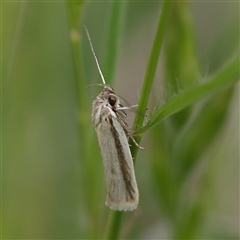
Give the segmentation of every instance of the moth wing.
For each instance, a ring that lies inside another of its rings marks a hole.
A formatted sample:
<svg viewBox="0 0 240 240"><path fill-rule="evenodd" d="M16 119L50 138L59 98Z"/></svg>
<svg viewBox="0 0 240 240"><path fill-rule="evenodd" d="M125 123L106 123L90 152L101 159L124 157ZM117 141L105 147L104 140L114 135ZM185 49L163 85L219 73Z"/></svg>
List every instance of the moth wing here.
<svg viewBox="0 0 240 240"><path fill-rule="evenodd" d="M134 171L133 162L127 138L123 128L116 117L110 113L105 119L103 118L100 124L97 125L96 130L103 160L105 170L105 174L107 190L106 205L114 210L125 211L129 210L133 210L137 208L139 195Z"/></svg>

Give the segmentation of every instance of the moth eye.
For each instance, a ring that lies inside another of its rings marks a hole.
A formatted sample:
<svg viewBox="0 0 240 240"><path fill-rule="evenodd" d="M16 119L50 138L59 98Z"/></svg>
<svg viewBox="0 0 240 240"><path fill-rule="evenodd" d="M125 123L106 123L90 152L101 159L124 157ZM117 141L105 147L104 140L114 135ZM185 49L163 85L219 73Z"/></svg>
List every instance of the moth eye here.
<svg viewBox="0 0 240 240"><path fill-rule="evenodd" d="M110 96L108 99L109 104L112 106L114 106L116 104L117 100L116 98Z"/></svg>

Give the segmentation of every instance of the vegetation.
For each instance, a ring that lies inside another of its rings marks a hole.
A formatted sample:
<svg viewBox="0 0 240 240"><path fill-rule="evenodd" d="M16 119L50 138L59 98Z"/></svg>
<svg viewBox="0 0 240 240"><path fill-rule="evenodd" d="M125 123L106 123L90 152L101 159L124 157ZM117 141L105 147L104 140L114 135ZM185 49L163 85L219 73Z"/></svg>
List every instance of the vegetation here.
<svg viewBox="0 0 240 240"><path fill-rule="evenodd" d="M159 2L144 1L140 2L92 2L88 1L70 2L2 2L2 173L2 238L9 239L45 238L50 239L209 239L238 238L239 212L239 170L238 166L239 122L238 90L239 86L239 35L237 3L173 2L167 0ZM114 87L117 93L132 104L138 103L138 108L132 122L136 140L146 148L143 152L130 142L140 194L139 208L132 212L113 212L104 205L106 191L104 181L104 171L94 128L91 122L91 104L102 87L86 87L101 82L83 27L84 23L88 29L107 83Z"/></svg>

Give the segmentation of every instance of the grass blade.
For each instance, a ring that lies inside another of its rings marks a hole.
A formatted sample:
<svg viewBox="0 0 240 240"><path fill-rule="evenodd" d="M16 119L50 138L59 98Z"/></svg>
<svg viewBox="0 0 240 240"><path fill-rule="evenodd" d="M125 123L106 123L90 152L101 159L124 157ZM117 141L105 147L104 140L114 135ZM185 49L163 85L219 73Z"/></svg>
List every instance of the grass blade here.
<svg viewBox="0 0 240 240"><path fill-rule="evenodd" d="M216 74L208 79L205 83L176 96L176 97L167 103L161 108L154 113L148 122L143 128L135 133L140 135L144 133L144 132L160 122L164 118L169 116L196 102L204 97L209 94L213 93L226 87L230 85L239 80L239 66L240 62L239 58L237 58L222 69Z"/></svg>
<svg viewBox="0 0 240 240"><path fill-rule="evenodd" d="M162 8L162 11L160 17L156 35L148 64L148 65L142 90L138 107L138 111L144 112L147 106L151 88L153 81L155 73L160 52L163 40L164 33L168 15L170 5L170 1L164 1ZM111 212L111 217L109 221L108 227L106 232L105 239L118 239L120 231L123 212L116 212ZM137 115L135 119L134 126L136 127L142 125L145 117L141 115ZM138 149L133 143L131 150L133 159L135 159ZM140 143L140 138L136 140Z"/></svg>
<svg viewBox="0 0 240 240"><path fill-rule="evenodd" d="M109 29L107 33L106 50L106 58L104 62L104 66L103 66L105 78L109 85L113 85L115 71L119 46L119 42L121 38L121 34L124 11L126 3L122 1L118 2L118 1L113 2L113 3L111 15L111 19Z"/></svg>
<svg viewBox="0 0 240 240"><path fill-rule="evenodd" d="M144 81L142 88L138 105L138 112L145 112L147 106L150 93L156 70L159 56L163 41L167 19L168 18L169 10L171 2L169 1L164 1L164 2L162 6L162 11L160 17L156 35L154 41L149 60ZM138 115L137 114L134 122L133 129L136 129L142 126L145 117L142 113Z"/></svg>

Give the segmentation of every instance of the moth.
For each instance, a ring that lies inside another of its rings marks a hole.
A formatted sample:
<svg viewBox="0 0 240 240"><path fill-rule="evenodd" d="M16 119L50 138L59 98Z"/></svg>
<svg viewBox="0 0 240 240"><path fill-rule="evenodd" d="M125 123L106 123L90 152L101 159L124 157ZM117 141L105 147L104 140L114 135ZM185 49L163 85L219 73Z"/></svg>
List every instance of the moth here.
<svg viewBox="0 0 240 240"><path fill-rule="evenodd" d="M92 120L94 124L97 135L103 161L105 172L105 176L107 191L106 201L105 204L113 210L124 211L130 211L137 208L139 200L139 194L134 171L133 161L128 142L129 137L138 147L142 149L136 142L132 136L132 135L126 121L127 115L124 110L130 109L132 107L124 107L121 103L120 99L115 92L113 88L108 85L105 80L95 53L89 33L86 27L85 28L92 52L94 56L97 66L99 72L103 83L98 85L103 86L103 90L92 104Z"/></svg>

